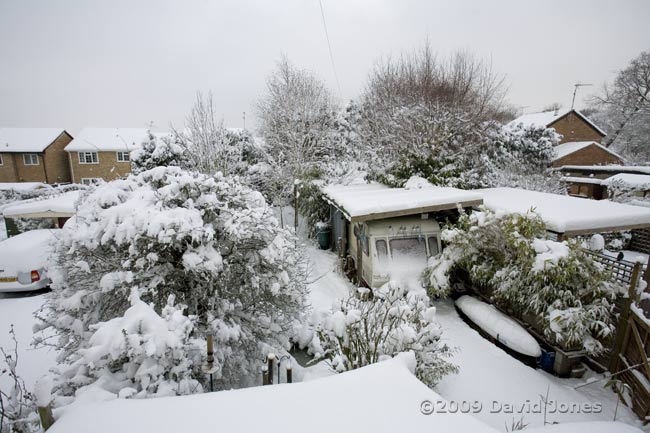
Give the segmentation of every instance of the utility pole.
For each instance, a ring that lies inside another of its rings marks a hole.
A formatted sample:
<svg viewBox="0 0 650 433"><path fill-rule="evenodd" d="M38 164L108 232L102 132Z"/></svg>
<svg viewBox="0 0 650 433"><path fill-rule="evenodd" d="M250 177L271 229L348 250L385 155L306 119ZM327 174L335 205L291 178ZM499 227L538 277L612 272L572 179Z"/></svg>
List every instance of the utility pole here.
<svg viewBox="0 0 650 433"><path fill-rule="evenodd" d="M592 84L580 83L576 83L574 86L573 98L572 101L571 110L573 110L577 91L579 87L590 86L592 86Z"/></svg>
<svg viewBox="0 0 650 433"><path fill-rule="evenodd" d="M245 131L246 127L245 123L246 121L246 113L244 110L243 114L242 119L243 117L243 128Z"/></svg>

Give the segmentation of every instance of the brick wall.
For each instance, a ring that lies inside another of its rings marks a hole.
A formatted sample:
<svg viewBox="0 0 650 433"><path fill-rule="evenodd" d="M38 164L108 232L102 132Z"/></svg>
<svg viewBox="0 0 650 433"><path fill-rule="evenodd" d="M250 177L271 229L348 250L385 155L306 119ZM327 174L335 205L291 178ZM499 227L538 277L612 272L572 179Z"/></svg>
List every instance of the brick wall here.
<svg viewBox="0 0 650 433"><path fill-rule="evenodd" d="M64 183L71 182L70 166L68 162L67 153L64 149L72 140L71 136L64 132L49 146L46 149L43 156L48 183Z"/></svg>
<svg viewBox="0 0 650 433"><path fill-rule="evenodd" d="M16 178L15 182L46 182L45 167L43 161L43 153L35 153L38 157L38 165L25 165L23 156L26 153L14 153L13 157L16 173Z"/></svg>
<svg viewBox="0 0 650 433"><path fill-rule="evenodd" d="M570 154L553 162L553 167L559 167L565 165L596 165L617 164L621 164L624 162L619 158L618 158L594 144L592 144L580 150Z"/></svg>
<svg viewBox="0 0 650 433"><path fill-rule="evenodd" d="M15 170L14 159L13 161L14 154L10 153L1 153L0 155L2 159L2 165L0 165L0 182L17 182L17 176Z"/></svg>
<svg viewBox="0 0 650 433"><path fill-rule="evenodd" d="M560 142L561 143L577 141L595 141L600 143L603 137L595 128L579 116L572 112L562 117L548 126L555 129L557 133L563 136Z"/></svg>
<svg viewBox="0 0 650 433"><path fill-rule="evenodd" d="M131 168L130 162L117 162L117 152L98 152L98 164L83 164L79 163L79 159L78 152L68 152L70 164L72 171L73 182L80 183L82 178L101 178L108 181L127 176L130 172Z"/></svg>

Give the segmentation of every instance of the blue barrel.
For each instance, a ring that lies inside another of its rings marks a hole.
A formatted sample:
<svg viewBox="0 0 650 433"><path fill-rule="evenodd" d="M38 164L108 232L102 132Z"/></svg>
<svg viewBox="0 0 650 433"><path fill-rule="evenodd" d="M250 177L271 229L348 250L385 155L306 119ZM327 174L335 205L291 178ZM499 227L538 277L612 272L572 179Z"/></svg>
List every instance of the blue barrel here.
<svg viewBox="0 0 650 433"><path fill-rule="evenodd" d="M542 348L542 354L539 361L539 364L542 369L550 373L554 373L554 366L556 354L554 351L547 351Z"/></svg>

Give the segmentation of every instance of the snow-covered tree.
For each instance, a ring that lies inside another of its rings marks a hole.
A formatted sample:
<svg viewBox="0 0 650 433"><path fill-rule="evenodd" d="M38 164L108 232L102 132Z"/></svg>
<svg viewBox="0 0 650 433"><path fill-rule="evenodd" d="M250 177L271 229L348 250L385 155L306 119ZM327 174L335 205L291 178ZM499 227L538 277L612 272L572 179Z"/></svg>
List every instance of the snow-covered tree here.
<svg viewBox="0 0 650 433"><path fill-rule="evenodd" d="M190 329L190 322L168 321L169 299L184 305L184 314L193 317L194 337L204 339L207 334L215 335L215 359L220 370L216 374L218 388L242 387L255 379L263 345L281 349L287 347L291 331L305 312L305 291L302 258L291 232L281 229L261 194L241 184L237 178L217 174L213 176L185 171L178 167L158 167L127 178L100 185L82 200L75 219L70 221L61 232L51 270L53 291L49 295L45 310L39 314L45 328L51 327L55 338L41 339L42 343L52 343L61 350L59 360L65 366L76 366L93 347L93 338L102 327L127 326L129 308L145 309L140 302L135 302L132 291L166 321L171 333L181 332L177 328ZM64 374L61 378L61 391L69 396L78 384ZM171 358L168 363L158 363L167 370L155 377L169 380L176 366ZM132 357L118 362L104 356L100 356L102 364L122 369ZM146 354L148 345L132 327L128 342L141 339ZM156 392L143 384L137 391ZM196 372L197 365L183 367ZM111 381L113 377L104 375L103 379Z"/></svg>
<svg viewBox="0 0 650 433"><path fill-rule="evenodd" d="M426 294L407 291L390 282L370 294L369 289L358 289L358 293L341 302L340 307L332 313L317 331L318 343L321 350L319 355L329 359L334 369L339 372L350 370L365 366L406 351L414 351L417 361L416 374L423 382L432 387L445 375L457 371L456 367L447 360L452 352L448 346L440 341L442 329L435 319L436 310L430 303Z"/></svg>
<svg viewBox="0 0 650 433"><path fill-rule="evenodd" d="M535 213L498 215L486 209L470 214L463 214L457 224L443 231L442 238L447 244L441 255L431 258L428 267L424 273L424 279L432 296L445 297L450 293L452 283L463 275L467 275L472 286L481 290L496 303L520 315L531 314L537 317L547 337L566 347L581 346L591 353L599 353L603 348L602 342L610 336L614 328L613 321L614 298L622 289L614 281L611 274L589 256L582 248L578 239L559 242L546 239L544 222Z"/></svg>
<svg viewBox="0 0 650 433"><path fill-rule="evenodd" d="M624 70L620 71L611 85L605 85L601 94L594 97L592 102L601 110L597 115L598 120L602 121L608 135L605 139L604 144L621 153L627 160L637 163L646 163L650 161L650 148L648 144L650 139L650 51L641 52Z"/></svg>
<svg viewBox="0 0 650 433"><path fill-rule="evenodd" d="M155 136L150 130L148 136L139 148L131 152L131 169L132 173L137 174L150 169L161 166L168 166L187 167L189 164L187 153L187 149L183 144L178 142L172 135Z"/></svg>
<svg viewBox="0 0 650 433"><path fill-rule="evenodd" d="M265 160L264 150L248 130L226 128L222 120L218 119L215 110L212 94L203 95L199 93L183 128L172 130L172 144L183 151L183 162L181 166L191 170L210 175L220 172L225 175L235 175L246 178L251 167Z"/></svg>
<svg viewBox="0 0 650 433"><path fill-rule="evenodd" d="M323 83L310 72L298 68L291 64L286 57L282 57L267 80L267 92L258 102L257 109L260 125L260 132L265 141L269 155L269 164L274 168L269 174L269 181L274 185L273 194L269 199L275 204L283 205L288 202L293 190L294 181L302 179L305 173L313 172L314 167L320 167L324 160L333 157L331 142L337 108L330 93Z"/></svg>

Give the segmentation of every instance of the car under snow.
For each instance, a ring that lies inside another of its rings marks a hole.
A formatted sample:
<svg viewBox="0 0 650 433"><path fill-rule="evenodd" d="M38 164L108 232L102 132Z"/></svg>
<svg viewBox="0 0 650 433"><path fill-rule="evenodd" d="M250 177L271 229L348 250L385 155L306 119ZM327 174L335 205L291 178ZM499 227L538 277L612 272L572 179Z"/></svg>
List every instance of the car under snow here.
<svg viewBox="0 0 650 433"><path fill-rule="evenodd" d="M51 282L47 275L47 261L50 250L51 241L55 238L56 230L50 229L40 229L26 232L0 242L0 292L17 292L38 290L47 287Z"/></svg>

